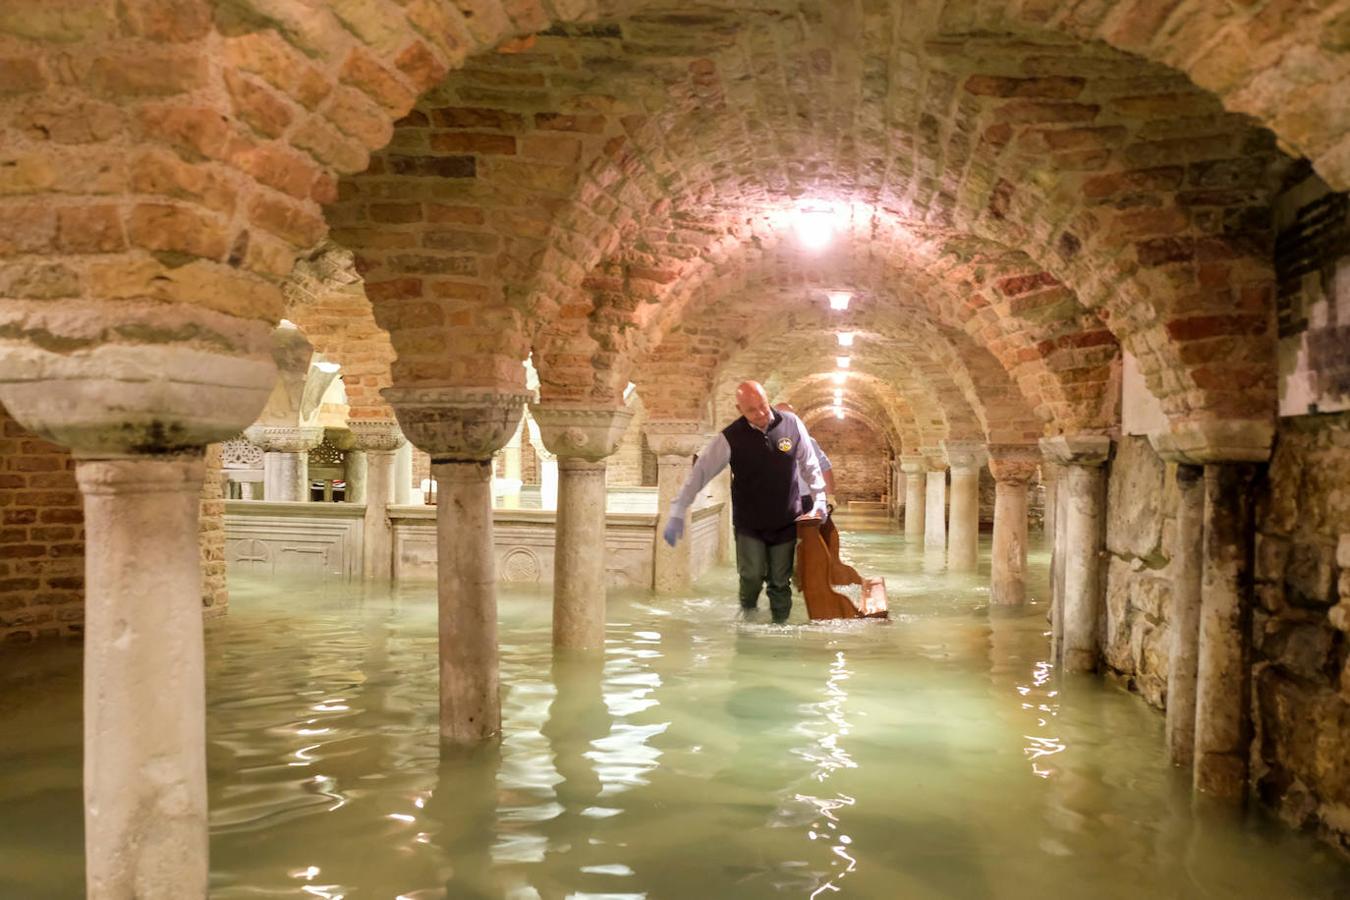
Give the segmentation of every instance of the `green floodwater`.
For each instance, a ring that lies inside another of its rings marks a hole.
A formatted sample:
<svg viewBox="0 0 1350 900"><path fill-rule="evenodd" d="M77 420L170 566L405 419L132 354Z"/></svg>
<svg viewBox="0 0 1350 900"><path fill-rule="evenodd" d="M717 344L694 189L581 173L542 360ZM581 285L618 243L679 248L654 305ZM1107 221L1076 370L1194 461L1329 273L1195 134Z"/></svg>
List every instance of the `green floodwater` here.
<svg viewBox="0 0 1350 900"><path fill-rule="evenodd" d="M601 664L552 662L548 592L504 588L500 593L503 740L475 751L442 755L437 743L435 588L427 583L380 591L355 585L231 579L231 613L206 632L213 898L736 898L781 897L946 898L1350 898L1350 868L1320 844L1258 816L1193 811L1184 780L1164 765L1162 715L1098 678L1061 678L1047 661L1046 552L1032 552L1033 603L1010 616L987 609L987 576L951 577L889 530L856 524L844 534L846 554L863 572L886 576L894 617L890 623L775 626L737 621L733 571L718 568L685 597L656 599L641 592L610 592L608 647ZM74 644L4 649L0 664L0 899L83 897L80 777L80 649ZM799 597L792 622L806 622Z"/></svg>

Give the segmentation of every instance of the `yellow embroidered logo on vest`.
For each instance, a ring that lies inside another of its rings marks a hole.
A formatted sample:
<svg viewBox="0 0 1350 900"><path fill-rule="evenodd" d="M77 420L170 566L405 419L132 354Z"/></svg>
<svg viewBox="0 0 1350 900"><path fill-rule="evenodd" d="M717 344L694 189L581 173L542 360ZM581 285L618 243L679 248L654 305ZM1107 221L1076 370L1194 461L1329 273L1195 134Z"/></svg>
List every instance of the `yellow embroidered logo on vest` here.
<svg viewBox="0 0 1350 900"><path fill-rule="evenodd" d="M786 453L792 450L792 443L790 439L786 438L781 438L777 444L779 450Z"/></svg>

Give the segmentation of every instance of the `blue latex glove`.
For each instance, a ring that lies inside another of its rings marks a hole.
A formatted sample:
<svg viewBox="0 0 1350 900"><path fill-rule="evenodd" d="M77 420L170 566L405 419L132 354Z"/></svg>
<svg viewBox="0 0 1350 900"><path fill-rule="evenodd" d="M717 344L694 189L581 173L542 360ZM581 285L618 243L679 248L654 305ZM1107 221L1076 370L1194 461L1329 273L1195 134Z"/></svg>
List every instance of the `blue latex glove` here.
<svg viewBox="0 0 1350 900"><path fill-rule="evenodd" d="M684 533L684 519L671 516L668 520L663 533L664 541L673 548Z"/></svg>

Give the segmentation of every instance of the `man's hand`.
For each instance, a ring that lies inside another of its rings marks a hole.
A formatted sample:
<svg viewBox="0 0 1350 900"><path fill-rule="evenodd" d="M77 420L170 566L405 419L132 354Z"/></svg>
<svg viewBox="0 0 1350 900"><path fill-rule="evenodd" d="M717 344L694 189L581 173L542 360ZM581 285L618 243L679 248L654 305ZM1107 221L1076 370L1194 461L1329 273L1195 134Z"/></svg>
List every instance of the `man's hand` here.
<svg viewBox="0 0 1350 900"><path fill-rule="evenodd" d="M684 519L671 516L667 522L663 534L664 541L673 548L684 533Z"/></svg>
<svg viewBox="0 0 1350 900"><path fill-rule="evenodd" d="M808 521L821 521L824 517L814 510L811 512L798 516L795 521L799 522Z"/></svg>

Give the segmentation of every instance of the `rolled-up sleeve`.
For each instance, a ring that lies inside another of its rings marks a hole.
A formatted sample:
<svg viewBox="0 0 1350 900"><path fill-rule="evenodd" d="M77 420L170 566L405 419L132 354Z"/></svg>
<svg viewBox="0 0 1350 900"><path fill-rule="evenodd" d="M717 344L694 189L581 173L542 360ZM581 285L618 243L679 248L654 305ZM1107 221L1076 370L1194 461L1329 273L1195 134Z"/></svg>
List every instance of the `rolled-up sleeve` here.
<svg viewBox="0 0 1350 900"><path fill-rule="evenodd" d="M730 447L724 435L719 432L708 443L700 453L677 497L672 501L669 514L673 518L683 519L692 503L702 489L727 466L730 460Z"/></svg>

